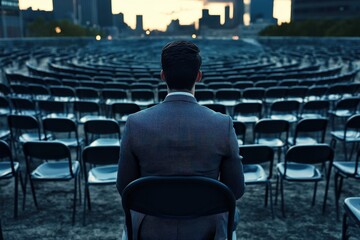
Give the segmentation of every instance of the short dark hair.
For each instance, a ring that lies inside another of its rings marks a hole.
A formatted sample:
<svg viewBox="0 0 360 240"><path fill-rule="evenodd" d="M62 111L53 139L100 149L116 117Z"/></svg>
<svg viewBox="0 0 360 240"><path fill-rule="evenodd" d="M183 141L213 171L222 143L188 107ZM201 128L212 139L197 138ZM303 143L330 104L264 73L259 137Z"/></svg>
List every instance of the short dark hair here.
<svg viewBox="0 0 360 240"><path fill-rule="evenodd" d="M201 57L199 54L200 50L196 45L190 42L186 41L175 41L169 43L164 46L162 50L161 61L163 71L165 76L165 80L167 84L169 89L182 89L191 90L194 84L195 84L196 78L202 62Z"/></svg>

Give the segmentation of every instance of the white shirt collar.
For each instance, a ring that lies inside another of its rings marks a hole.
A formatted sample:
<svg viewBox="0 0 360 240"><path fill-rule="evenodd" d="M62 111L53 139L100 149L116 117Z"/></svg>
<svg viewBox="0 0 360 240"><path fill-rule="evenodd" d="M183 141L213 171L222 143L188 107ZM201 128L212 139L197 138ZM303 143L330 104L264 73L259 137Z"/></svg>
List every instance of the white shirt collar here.
<svg viewBox="0 0 360 240"><path fill-rule="evenodd" d="M189 96L194 98L193 94L192 94L188 92L176 91L177 92L172 92L167 94L167 96L178 95L182 95Z"/></svg>

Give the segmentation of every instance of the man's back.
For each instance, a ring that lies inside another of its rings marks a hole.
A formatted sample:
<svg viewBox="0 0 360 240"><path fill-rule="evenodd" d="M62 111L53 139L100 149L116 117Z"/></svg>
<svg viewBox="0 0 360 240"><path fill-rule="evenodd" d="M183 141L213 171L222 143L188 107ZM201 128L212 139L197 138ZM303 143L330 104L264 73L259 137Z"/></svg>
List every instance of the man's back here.
<svg viewBox="0 0 360 240"><path fill-rule="evenodd" d="M121 148L126 150L121 152L121 159L119 167L118 188L122 189L131 181L143 176L186 175L198 175L218 179L220 174L220 180L230 187L236 197L241 196L244 188L241 162L239 157L237 143L231 119L227 116L215 112L198 104L194 97L176 94L167 97L163 103L129 117L123 138ZM142 231L148 232L151 226L162 228L161 226L168 223L166 233L172 234L181 228L180 232L192 232L189 228L195 231L199 230L199 223L203 228L204 232L219 232L218 222L226 220L220 215L206 220L199 221L196 228L194 220L190 225L187 223L175 224L171 221L164 221L159 225L159 219L147 217L142 224ZM156 234L162 229L154 229ZM225 226L221 231L225 231L226 223L221 225ZM188 235L185 240L195 235Z"/></svg>

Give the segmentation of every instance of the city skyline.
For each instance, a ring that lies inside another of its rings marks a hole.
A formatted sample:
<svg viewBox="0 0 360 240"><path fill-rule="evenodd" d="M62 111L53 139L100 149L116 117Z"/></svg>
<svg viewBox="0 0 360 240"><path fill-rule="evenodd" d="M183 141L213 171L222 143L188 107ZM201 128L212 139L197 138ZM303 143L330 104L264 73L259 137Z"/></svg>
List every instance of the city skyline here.
<svg viewBox="0 0 360 240"><path fill-rule="evenodd" d="M144 29L152 29L165 30L168 24L174 19L179 19L181 24L191 24L195 22L198 26L198 20L201 16L203 7L209 9L210 14L221 15L221 22L224 23L225 17L225 6L229 5L232 7L231 0L154 0L150 1L146 0L126 0L120 1L112 0L112 13L116 14L120 12L124 13L124 20L130 27L134 29L136 25L136 15L143 15L144 21ZM278 18L279 22L286 22L290 21L291 4L291 0L274 0L274 17ZM20 9L26 9L30 7L34 10L38 9L52 11L52 0L19 0ZM244 19L245 23L249 23L250 17L245 14ZM245 4L249 2L249 0L244 0Z"/></svg>

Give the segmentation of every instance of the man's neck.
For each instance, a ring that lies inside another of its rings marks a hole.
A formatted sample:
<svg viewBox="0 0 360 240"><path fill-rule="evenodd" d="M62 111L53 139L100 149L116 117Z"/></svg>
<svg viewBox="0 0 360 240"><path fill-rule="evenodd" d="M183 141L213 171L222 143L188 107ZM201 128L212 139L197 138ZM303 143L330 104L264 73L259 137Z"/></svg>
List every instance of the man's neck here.
<svg viewBox="0 0 360 240"><path fill-rule="evenodd" d="M168 93L183 92L189 93L193 95L194 97L195 93L195 88L193 87L191 91L187 89L168 89Z"/></svg>

